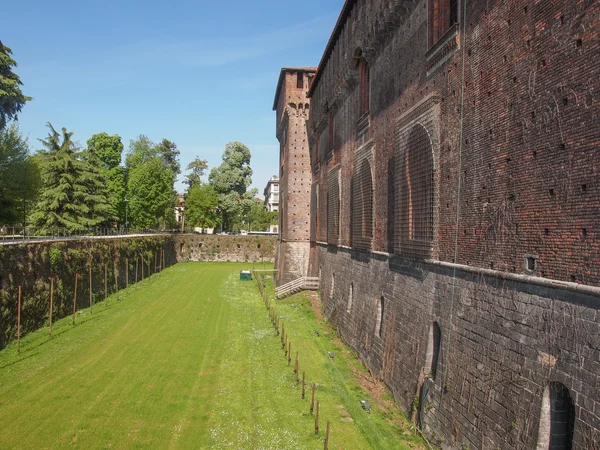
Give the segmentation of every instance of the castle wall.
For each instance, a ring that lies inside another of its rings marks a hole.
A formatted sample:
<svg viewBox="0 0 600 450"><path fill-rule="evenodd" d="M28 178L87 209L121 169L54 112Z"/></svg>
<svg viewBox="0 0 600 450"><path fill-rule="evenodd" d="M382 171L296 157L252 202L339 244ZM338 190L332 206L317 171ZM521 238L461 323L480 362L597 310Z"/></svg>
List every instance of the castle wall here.
<svg viewBox="0 0 600 450"><path fill-rule="evenodd" d="M410 415L416 408L426 434L443 448L535 449L540 436L539 428L544 390L550 383L557 382L568 388L575 407L574 449L590 449L597 445L600 427L599 407L600 403L598 354L600 350L600 315L598 311L600 288L594 294L577 292L578 285L574 284L568 289L503 278L501 273L475 273L472 268L457 269L455 274L453 267L407 261L392 255L357 252L346 248L319 246L321 281L321 296L325 313L347 343L355 349L372 372L383 380L392 392L397 403ZM429 378L425 383L428 394L424 400L417 387L421 373L431 374L430 340L434 321L441 329L441 345L435 379ZM378 323L379 303L383 296L384 303L382 326ZM349 306L351 284L352 300Z"/></svg>
<svg viewBox="0 0 600 450"><path fill-rule="evenodd" d="M310 90L311 116L307 123L312 172L310 273L320 273L324 312L373 372L381 376L405 411L418 410L422 428L444 448L546 449L556 426L556 415L574 420L573 449L597 448L600 429L598 399L598 322L600 271L600 177L599 128L595 125L600 114L600 4L599 0L530 2L473 0L458 12L461 25L440 30L446 10L436 17L431 5L450 4L434 0L411 1L347 1ZM572 415L550 409L572 401ZM364 63L368 65L368 92L364 91ZM368 93L368 113L362 104Z"/></svg>

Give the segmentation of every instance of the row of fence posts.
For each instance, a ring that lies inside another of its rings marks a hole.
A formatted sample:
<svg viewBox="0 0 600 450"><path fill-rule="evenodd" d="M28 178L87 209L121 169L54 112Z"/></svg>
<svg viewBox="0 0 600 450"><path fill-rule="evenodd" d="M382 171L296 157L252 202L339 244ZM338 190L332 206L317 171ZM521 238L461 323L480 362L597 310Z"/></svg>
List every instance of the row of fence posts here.
<svg viewBox="0 0 600 450"><path fill-rule="evenodd" d="M155 251L154 268L154 272L151 274L150 257L145 265L144 256L136 257L135 283L138 283L138 271L141 267L141 277L140 281L144 281L144 265L147 266L147 278L165 268L164 249L160 250L160 260L158 259L159 253ZM21 298L22 286L18 285L17 314L17 350L20 354L21 322ZM54 281L54 277L50 277L49 314L49 335L52 335L53 307ZM74 275L73 306L72 324L74 325L77 311L77 298L79 274L77 271ZM93 315L92 267L91 260L88 267L89 293L89 297L90 313ZM115 285L115 291L118 300L119 296L118 282L120 273L116 260L113 263L113 270ZM104 299L108 299L108 265L104 263ZM125 284L127 289L129 284L129 258L125 258ZM142 263L139 264L140 259Z"/></svg>
<svg viewBox="0 0 600 450"><path fill-rule="evenodd" d="M285 330L285 325L277 314L275 308L270 302L267 291L265 287L262 275L255 271L254 273L260 292L264 299L265 305L269 313L269 317L275 329L276 335L280 335L282 349L289 365L291 365L292 355L292 342L288 338L288 334ZM310 415L314 414L315 419L314 424L314 430L315 434L319 434L319 410L320 402L318 398L315 404L315 395L316 385L313 381L311 388ZM300 384L299 371L299 352L295 351L295 360L293 370L296 380L296 385ZM330 420L327 420L324 445L324 450L329 450ZM306 394L306 374L303 369L301 384L301 397L304 401ZM343 447L340 444L339 449Z"/></svg>

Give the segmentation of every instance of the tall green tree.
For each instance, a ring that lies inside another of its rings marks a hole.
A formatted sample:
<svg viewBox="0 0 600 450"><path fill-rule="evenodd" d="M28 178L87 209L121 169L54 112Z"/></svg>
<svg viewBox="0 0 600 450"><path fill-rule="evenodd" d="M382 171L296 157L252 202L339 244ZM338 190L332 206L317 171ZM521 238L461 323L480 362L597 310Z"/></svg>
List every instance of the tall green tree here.
<svg viewBox="0 0 600 450"><path fill-rule="evenodd" d="M47 230L58 227L76 230L98 226L105 222L108 217L108 208L106 195L101 188L105 183L100 173L94 169L91 163L83 158L79 149L72 141L72 133L63 128L61 133L57 132L49 122L48 125L50 131L48 137L41 141L45 149L39 152L38 156L42 175L42 192L31 219L37 227Z"/></svg>
<svg viewBox="0 0 600 450"><path fill-rule="evenodd" d="M179 160L178 160L180 153L175 143L164 138L157 146L156 148L160 156L163 161L170 169L175 176L175 177L181 173L181 166Z"/></svg>
<svg viewBox="0 0 600 450"><path fill-rule="evenodd" d="M166 162L160 149L146 136L141 135L137 140L132 140L126 158L127 188L129 203L130 218L129 222L134 226L143 228L166 227L174 220L174 204L176 195L173 187L176 177L173 167Z"/></svg>
<svg viewBox="0 0 600 450"><path fill-rule="evenodd" d="M219 194L228 194L234 191L241 196L246 192L247 188L251 183L252 170L250 166L251 157L251 153L247 146L238 141L228 143L222 156L222 164L212 169L209 175L209 181Z"/></svg>
<svg viewBox="0 0 600 450"><path fill-rule="evenodd" d="M208 163L207 160L203 160L197 157L187 165L187 170L191 171L186 177L185 183L191 188L193 186L197 184L201 184L203 176L208 167Z"/></svg>
<svg viewBox="0 0 600 450"><path fill-rule="evenodd" d="M13 68L17 66L16 62L12 57L12 50L0 41L0 130L5 128L9 120L16 119L18 114L26 102L31 100L31 97L25 96L21 90L22 83L18 75L13 72Z"/></svg>
<svg viewBox="0 0 600 450"><path fill-rule="evenodd" d="M0 225L26 224L26 216L31 208L31 204L36 200L41 182L39 169L29 151L27 140L20 134L16 123L13 123L0 131Z"/></svg>
<svg viewBox="0 0 600 450"><path fill-rule="evenodd" d="M194 184L188 191L186 195L185 217L188 225L194 227L213 228L220 224L221 219L218 213L219 199L217 194L211 185L207 184Z"/></svg>
<svg viewBox="0 0 600 450"><path fill-rule="evenodd" d="M105 179L108 192L108 196L110 216L111 220L115 220L124 223L126 214L125 209L126 186L125 175L125 170L121 165L122 155L124 148L120 135L109 135L104 132L95 134L87 141L87 149L90 154L95 155L94 161L98 161L99 169Z"/></svg>
<svg viewBox="0 0 600 450"><path fill-rule="evenodd" d="M251 157L251 153L247 146L240 142L231 142L226 145L222 158L222 164L212 169L209 175L209 182L213 187L219 196L220 206L222 213L222 220L224 229L235 231L236 224L239 226L241 216L250 208L252 199L256 194L247 192L247 189L251 182L252 170L250 166Z"/></svg>

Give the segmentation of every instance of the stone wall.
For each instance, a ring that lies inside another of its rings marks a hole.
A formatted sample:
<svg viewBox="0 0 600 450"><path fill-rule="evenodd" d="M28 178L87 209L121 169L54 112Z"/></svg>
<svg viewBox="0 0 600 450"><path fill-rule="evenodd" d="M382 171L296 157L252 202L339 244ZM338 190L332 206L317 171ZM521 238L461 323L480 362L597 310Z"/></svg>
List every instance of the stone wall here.
<svg viewBox="0 0 600 450"><path fill-rule="evenodd" d="M273 263L275 259L275 255L277 240L277 236L262 236L220 235L193 235L176 235L174 238L174 243L177 261L221 261L244 262L266 262Z"/></svg>
<svg viewBox="0 0 600 450"><path fill-rule="evenodd" d="M555 284L540 278L512 277L503 273L441 263L415 263L384 253L358 252L345 247L318 246L324 313L339 331L344 340L356 350L372 372L383 379L398 403L409 414L416 408L424 431L443 448L532 449L546 437L539 433L540 419L549 421L549 412L541 406L545 390L555 382L566 387L574 404L575 421L573 449L597 449L600 432L600 366L598 359L600 348L600 289L586 288L574 283ZM436 353L434 344L434 322L439 326L441 345ZM424 381L425 399L418 384L424 373L430 375Z"/></svg>
<svg viewBox="0 0 600 450"><path fill-rule="evenodd" d="M105 272L106 276L106 294L110 294L154 273L177 262L173 237L164 235L160 236L121 237L52 241L37 243L0 245L0 349L17 336L17 300L18 286L22 287L21 329L22 335L48 324L49 315L50 278L53 277L53 316L55 320L73 313L73 298L76 272L78 274L77 309L90 307L90 273L91 269L92 299L95 304L105 298Z"/></svg>
<svg viewBox="0 0 600 450"><path fill-rule="evenodd" d="M278 280L281 285L301 277L307 276L308 272L308 265L310 253L310 242L284 242L279 243L279 256L277 269L279 274Z"/></svg>

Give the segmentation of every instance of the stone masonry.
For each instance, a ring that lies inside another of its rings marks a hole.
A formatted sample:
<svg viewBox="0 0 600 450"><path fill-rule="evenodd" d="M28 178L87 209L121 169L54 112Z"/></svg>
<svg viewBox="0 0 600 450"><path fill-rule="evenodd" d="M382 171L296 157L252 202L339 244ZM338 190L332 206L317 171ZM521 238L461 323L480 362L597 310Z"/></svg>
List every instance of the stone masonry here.
<svg viewBox="0 0 600 450"><path fill-rule="evenodd" d="M415 417L422 430L443 449L600 449L600 235L600 0L346 0L307 93L311 113L305 123L309 146L296 162L310 161L311 177L294 179L310 182L309 197L282 216L282 229L298 226L297 216L310 219L309 260L296 270L320 276L324 313L375 374L386 383L400 407ZM278 136L282 145L282 179L290 164L284 116L283 85L296 84L292 69L283 69L277 93ZM281 235L278 265L283 276L290 253L285 233Z"/></svg>

